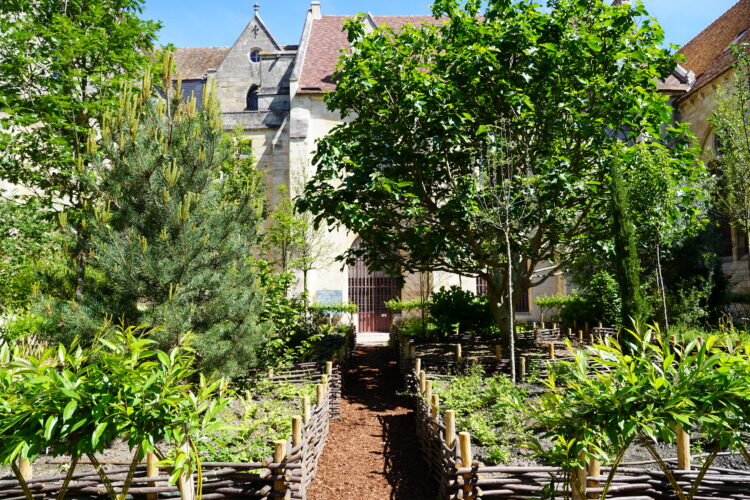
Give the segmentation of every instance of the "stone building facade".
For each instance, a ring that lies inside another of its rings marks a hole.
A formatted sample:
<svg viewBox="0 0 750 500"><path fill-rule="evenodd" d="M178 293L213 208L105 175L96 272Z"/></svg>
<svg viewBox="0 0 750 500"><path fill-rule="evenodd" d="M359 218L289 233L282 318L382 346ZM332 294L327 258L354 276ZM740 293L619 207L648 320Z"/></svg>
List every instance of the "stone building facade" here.
<svg viewBox="0 0 750 500"><path fill-rule="evenodd" d="M740 0L678 51L686 58L679 69L684 76L681 81L676 78L669 79L665 85L673 95L673 100L677 120L689 124L700 145L702 160L710 165L716 157L717 138L713 131L709 118L713 114L718 89L732 84L734 75L732 45L750 44L750 0ZM722 227L725 243L716 249L723 260L724 271L729 277L735 291L750 291L750 276L748 276L748 244L746 235L737 234L726 222Z"/></svg>

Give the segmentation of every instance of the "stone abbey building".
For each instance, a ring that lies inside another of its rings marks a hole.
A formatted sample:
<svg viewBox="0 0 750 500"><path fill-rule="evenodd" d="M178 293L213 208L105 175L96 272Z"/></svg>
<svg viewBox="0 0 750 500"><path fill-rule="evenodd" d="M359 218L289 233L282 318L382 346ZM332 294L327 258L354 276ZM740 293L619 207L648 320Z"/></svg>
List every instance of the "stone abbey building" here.
<svg viewBox="0 0 750 500"><path fill-rule="evenodd" d="M314 0L307 12L299 45L280 45L259 15L259 5L255 4L253 16L232 47L178 48L175 57L185 92L194 93L199 99L208 79L215 80L226 130L239 129L251 139L253 152L265 177L271 204L279 198L278 186L288 186L288 195L296 196L309 174L316 141L341 122L340 116L327 110L322 97L335 88L332 76L341 51L349 46L342 28L347 16L322 15L320 2ZM750 0L742 0L681 49L687 60L660 88L672 98L677 120L690 122L701 143L706 161L713 155L713 138L707 118L711 114L716 87L731 78L731 55L728 48L732 43L749 41ZM398 296L406 299L453 284L481 293L483 284L475 279L436 272L406 277L404 288L399 288L396 280L369 270L362 264L343 268L333 259L357 243L357 235L330 230L326 237L328 255L322 256L308 276L308 287L314 300L321 302L354 302L360 306L359 323L360 330L384 330L391 321L383 301ZM733 233L724 252L726 268L741 288L750 288L745 264L739 261L747 258L748 243ZM527 292L518 310L518 320L539 320L540 313L533 301L534 296L567 292L569 286L564 276L560 275ZM368 14L362 21L373 28L384 23L395 29L407 24L437 23L433 16L375 16Z"/></svg>

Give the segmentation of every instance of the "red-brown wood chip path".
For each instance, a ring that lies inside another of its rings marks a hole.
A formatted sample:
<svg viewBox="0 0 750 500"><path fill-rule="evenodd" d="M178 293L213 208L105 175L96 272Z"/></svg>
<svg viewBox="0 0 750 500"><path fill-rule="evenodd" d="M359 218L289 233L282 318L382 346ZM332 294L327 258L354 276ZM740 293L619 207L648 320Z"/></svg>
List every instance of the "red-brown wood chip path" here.
<svg viewBox="0 0 750 500"><path fill-rule="evenodd" d="M368 500L432 500L436 497L427 466L420 456L416 437L414 416L407 397L397 395L400 375L393 351L386 346L358 346L351 361L351 367L343 388L340 420L332 422L328 439L316 476L308 490L308 500L337 500L341 499Z"/></svg>

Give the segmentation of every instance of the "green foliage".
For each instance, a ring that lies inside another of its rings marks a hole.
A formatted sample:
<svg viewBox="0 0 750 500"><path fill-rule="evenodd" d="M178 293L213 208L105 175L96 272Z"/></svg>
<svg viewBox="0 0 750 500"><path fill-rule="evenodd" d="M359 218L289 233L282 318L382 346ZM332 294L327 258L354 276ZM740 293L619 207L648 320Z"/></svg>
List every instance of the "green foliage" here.
<svg viewBox="0 0 750 500"><path fill-rule="evenodd" d="M552 0L546 8L532 2L488 1L483 15L479 15L480 2L436 1L432 13L447 20L438 26L366 29L358 18L346 24L353 49L341 61L336 75L337 89L325 97L328 107L351 119L337 127L318 144L315 175L308 184L301 206L316 214L317 220L340 225L359 234L364 244L358 252L374 267L395 272L434 270L487 277L492 303L502 303L509 287L503 286L506 260L502 232L486 222L484 207L493 206L492 193L478 188L476 172L499 129L513 140L505 154L520 177L510 198L519 201L510 217L524 213L524 227L512 236L511 253L515 290L527 288L539 263L552 262L533 282L546 280L596 241L609 240L608 223L608 164L625 155L622 140L683 142L685 129L672 128L672 110L655 86L674 69L674 55L662 48L663 32L640 4L630 7L610 6L600 0ZM689 169L695 164L691 156L675 152L673 166ZM497 315L501 329L509 327Z"/></svg>
<svg viewBox="0 0 750 500"><path fill-rule="evenodd" d="M208 438L202 450L206 459L210 461L235 462L255 462L267 459L273 455L273 445L276 440L285 440L291 435L291 416L302 414L302 396L307 396L315 403L315 384L296 385L288 383L273 383L267 381L261 381L234 402L234 410L223 415L226 426Z"/></svg>
<svg viewBox="0 0 750 500"><path fill-rule="evenodd" d="M621 302L618 284L608 272L598 272L591 280L589 284L580 295L572 295L565 302L560 316L568 323L576 321L581 325L585 322L601 322L606 325L619 325L621 316Z"/></svg>
<svg viewBox="0 0 750 500"><path fill-rule="evenodd" d="M385 305L390 311L397 312L408 312L420 310L427 308L431 305L431 301L419 297L407 301L403 301L399 299L395 298L388 300Z"/></svg>
<svg viewBox="0 0 750 500"><path fill-rule="evenodd" d="M669 480L681 500L693 496L681 490L668 467L653 445L656 441L673 442L677 425L689 432L695 428L708 438L711 452L703 467L708 469L719 450L729 448L746 452L741 436L750 426L750 344L740 348L719 349L715 347L717 337L709 337L701 344L692 342L683 347L663 342L658 327L643 329L637 324L635 330L629 332L629 343L626 348L609 337L604 344L577 351L572 362L563 362L564 373L558 378L553 374L547 383L550 390L540 397L537 418L547 431L543 438L552 439L553 445L548 447L537 441L535 447L540 457L570 472L574 467L583 465L581 457L598 459L603 463L614 463L612 476L616 471L626 450L636 440L647 449Z"/></svg>
<svg viewBox="0 0 750 500"><path fill-rule="evenodd" d="M217 416L229 401L224 396L225 385L221 381L210 382L201 376L199 384L192 386L186 381L194 376L195 353L188 347L189 337L183 337L183 343L168 352L156 350L154 342L144 336L144 328L116 328L102 332L92 347L87 349L74 345L69 349L61 344L44 350L37 354L23 352L22 348L3 345L0 351L0 385L4 395L0 411L0 459L5 466L20 458L33 460L43 453L72 456L71 475L79 458L86 454L96 466L95 453L99 453L115 438L122 438L135 452L133 468L149 450L163 457L163 451L156 448L158 443L163 442L172 447L199 441L218 424ZM172 480L182 472L193 472L197 466L195 454L179 451L174 453ZM104 475L103 480L111 498L119 498Z"/></svg>
<svg viewBox="0 0 750 500"><path fill-rule="evenodd" d="M477 296L472 292L464 290L456 284L447 289L441 287L438 291L433 293L429 308L431 318L435 325L437 335L444 337L450 336L453 332L464 333L484 333L494 322L486 297Z"/></svg>
<svg viewBox="0 0 750 500"><path fill-rule="evenodd" d="M619 286L621 303L621 311L620 324L628 324L631 319L644 320L647 313L647 306L642 296L640 282L640 264L635 237L635 231L629 213L628 196L624 184L620 162L613 162L610 170L612 217L612 225L611 229L614 242L615 266L615 278Z"/></svg>
<svg viewBox="0 0 750 500"><path fill-rule="evenodd" d="M87 343L106 317L132 324L146 323L160 326L151 335L164 350L176 346L183 331L193 331L202 371L232 377L242 375L257 364L256 349L265 337L266 326L260 320L264 295L249 259L262 211L263 193L259 175L251 159L241 154L238 144L223 132L219 110L211 85L207 88L200 106L192 99L183 102L177 89L172 89L172 54L165 54L162 87L168 89L163 100L152 89L150 73L146 73L140 93L123 90L117 112L105 115L101 129L101 148L89 142L88 157L100 178L97 188L98 200L87 223L92 239L89 280L81 298L72 302L52 301L58 334L66 340L78 334ZM244 172L242 185L221 175L225 171Z"/></svg>
<svg viewBox="0 0 750 500"><path fill-rule="evenodd" d="M398 333L411 338L434 338L438 336L437 328L433 321L422 321L424 319L417 317L403 319L396 324L396 330Z"/></svg>
<svg viewBox="0 0 750 500"><path fill-rule="evenodd" d="M576 300L576 296L557 294L556 295L540 296L536 297L535 301L537 305L542 311L543 316L548 319L556 319L560 317L560 314L569 303ZM549 316L550 312L553 316Z"/></svg>
<svg viewBox="0 0 750 500"><path fill-rule="evenodd" d="M55 238L53 225L49 220L50 212L41 208L37 199L28 201L0 199L0 314L28 306L35 289L39 289L40 283L38 270L44 257L55 251L62 250Z"/></svg>
<svg viewBox="0 0 750 500"><path fill-rule="evenodd" d="M522 407L522 402L526 396L525 392L511 382L506 376L501 374L485 378L482 367L478 366L469 370L466 374L459 375L450 379L436 381L433 391L440 396L441 407L455 411L457 430L470 432L478 444L482 446L488 458L495 464L507 461L510 456L510 450L524 443L529 435L528 421Z"/></svg>

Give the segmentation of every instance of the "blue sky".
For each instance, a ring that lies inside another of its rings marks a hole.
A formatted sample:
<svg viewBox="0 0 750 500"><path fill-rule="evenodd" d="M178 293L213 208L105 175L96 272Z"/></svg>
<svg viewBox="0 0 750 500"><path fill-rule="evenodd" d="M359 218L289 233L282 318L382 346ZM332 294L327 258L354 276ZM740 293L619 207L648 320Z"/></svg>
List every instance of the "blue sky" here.
<svg viewBox="0 0 750 500"><path fill-rule="evenodd" d="M162 21L164 25L159 40L161 44L172 43L176 46L230 46L252 16L254 0L146 0L145 17ZM666 41L681 46L738 1L736 0L643 0L651 14L659 20L666 33ZM297 44L310 0L257 0L261 6L260 15L280 44ZM321 0L323 14L349 15L369 11L376 15L400 15L429 14L430 0Z"/></svg>

